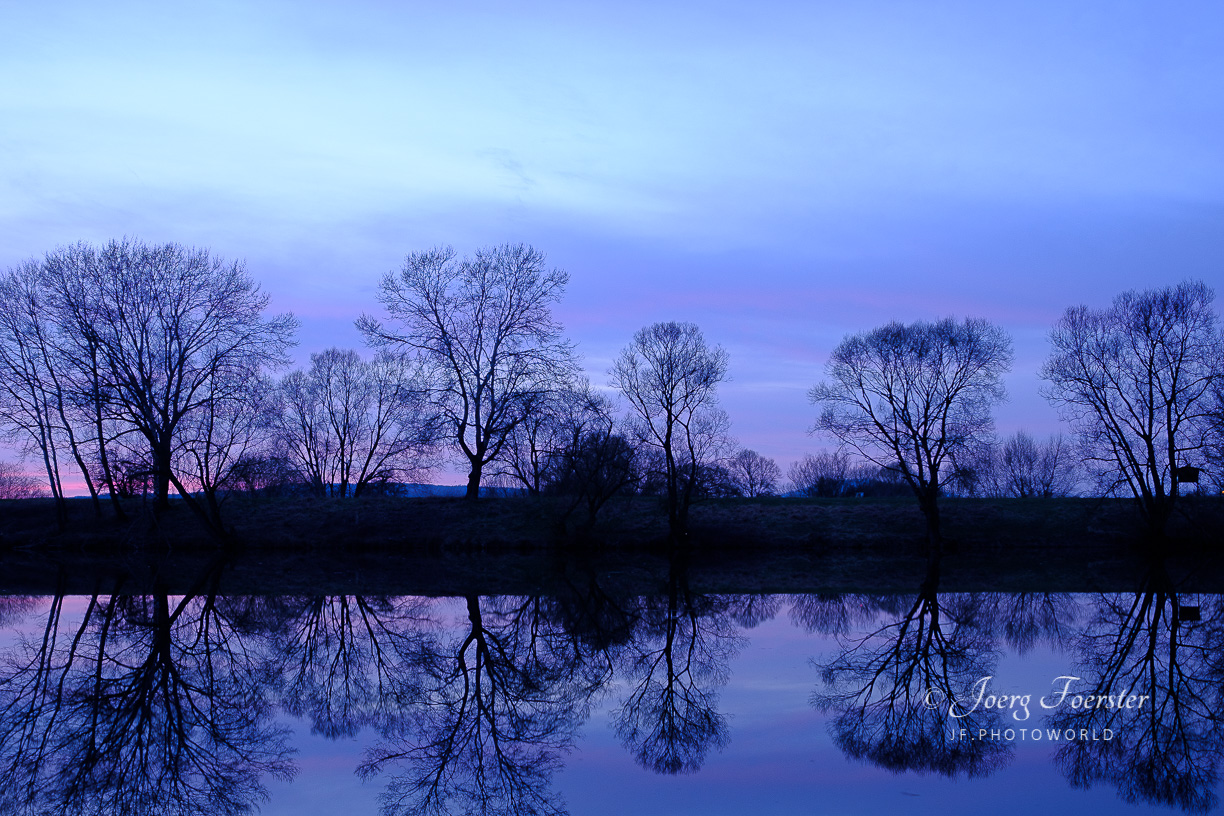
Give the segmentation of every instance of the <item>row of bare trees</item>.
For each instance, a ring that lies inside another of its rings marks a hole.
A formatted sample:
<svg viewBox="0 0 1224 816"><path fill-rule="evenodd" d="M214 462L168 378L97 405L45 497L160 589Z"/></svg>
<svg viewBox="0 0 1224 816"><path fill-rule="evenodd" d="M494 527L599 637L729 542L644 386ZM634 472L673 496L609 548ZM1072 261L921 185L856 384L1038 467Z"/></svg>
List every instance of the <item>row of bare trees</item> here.
<svg viewBox="0 0 1224 816"><path fill-rule="evenodd" d="M699 596L689 592L682 569L671 569L666 594L656 598L612 596L595 581L557 597L467 596L453 601L362 596L224 597L216 591L221 568L215 564L184 597L175 597L156 587L151 595L92 595L77 619L61 594L42 604L21 597L0 603L0 615L20 619L37 609L47 615L37 635L0 653L0 810L6 813L90 812L143 813L247 813L267 797L266 778L291 778L296 770L280 710L309 721L312 731L333 740L367 731L372 737L358 772L364 778L385 777L387 813L561 813L551 779L596 704L612 690L622 698L612 718L619 737L641 766L663 773L695 772L727 739L729 728L719 709L718 689L728 680L726 666L740 645L734 624L752 616L756 597Z"/></svg>
<svg viewBox="0 0 1224 816"><path fill-rule="evenodd" d="M116 493L115 461L127 457L147 464L157 505L167 505L171 485L210 523L218 522L184 484L186 461L195 464L190 479L206 489L215 486L222 462L244 440L257 402L248 397L266 370L285 364L296 323L291 315L265 316L268 299L241 265L173 244L155 246L124 240L97 247L82 243L50 252L43 261L24 264L0 277L0 421L41 459L61 522L65 512L60 459L68 457L79 472L100 514L99 492L108 491L117 514L124 514Z"/></svg>
<svg viewBox="0 0 1224 816"><path fill-rule="evenodd" d="M562 486L585 499L591 518L608 496L643 477L653 477L665 498L672 531L683 529L692 500L710 481L711 469L728 455L729 419L717 406L717 386L726 378L727 354L719 347L710 347L696 326L685 323L659 323L640 330L610 370L610 385L621 393L631 409L629 419L617 418L612 404L577 377L578 365L574 350L550 312L569 280L565 271L547 268L543 254L528 245L506 245L478 250L472 257L459 257L449 246L409 255L399 273L385 276L378 296L388 315L385 321L365 314L357 323L369 342L410 358L422 373L431 404L438 412L442 433L468 466L467 498L475 499L488 475L535 493Z"/></svg>
<svg viewBox="0 0 1224 816"><path fill-rule="evenodd" d="M735 444L716 392L727 377L728 355L690 323L664 322L642 328L614 360L607 385L622 397L625 411L580 376L577 355L552 313L569 279L529 245L500 245L461 257L449 246L412 254L380 284L383 318L365 315L357 322L376 356L335 348L311 356L311 366L275 381L271 374L286 365L296 323L292 315L266 316L268 300L241 265L174 244L154 246L128 240L65 247L8 271L0 281L0 425L39 459L63 520L63 466L79 471L99 513L104 493L121 517L120 495L148 483L156 507L166 507L172 487L213 529L221 531L220 505L232 489L295 480L321 495L358 495L375 484L416 479L450 454L468 468L466 496L475 500L484 484L514 485L530 493L566 493L592 520L609 497L629 488L664 496L671 531L683 532L693 500L702 495L766 495L781 490L777 463ZM1001 328L979 318L890 324L846 338L833 350L822 381L809 392L820 413L813 429L834 439L840 448L794 463L790 489L810 495L852 495L908 489L919 501L932 543L939 541L941 494L1059 496L1092 479L1101 492L1135 495L1153 533L1165 528L1191 464L1218 478L1224 454L1224 350L1209 287L1189 284L1120 295L1109 309L1071 308L1052 331L1053 353L1042 370L1048 396L1072 425L1074 444L1056 436L1042 443L1023 433L995 443L992 411L1005 397L1003 379L1012 362L1011 340Z"/></svg>
<svg viewBox="0 0 1224 816"><path fill-rule="evenodd" d="M116 515L125 515L120 497L151 489L155 508L168 506L172 487L213 530L222 533L221 506L230 491L294 482L320 495L358 495L375 484L418 478L450 453L468 465L468 498L490 482L514 483L531 493L560 492L572 498L565 516L584 506L589 523L609 497L632 486L664 494L673 529L683 528L693 498L727 478L719 463L731 451L727 416L717 407L716 388L726 375L727 355L690 324L660 323L640 331L609 373L631 408L629 417L578 375L578 358L551 313L569 278L529 245L505 245L481 249L467 258L446 247L409 255L399 273L386 275L379 293L386 318L362 317L357 324L378 354L368 360L354 350L330 349L311 356L311 365L277 380L272 375L286 365L297 322L291 315L266 316L268 301L242 266L214 257L206 250L125 240L65 247L8 271L0 282L0 423L13 440L40 459L62 524L65 518L64 468L80 474L100 516L102 496L109 495Z"/></svg>
<svg viewBox="0 0 1224 816"><path fill-rule="evenodd" d="M793 478L817 492L842 491L850 480L845 452L905 484L918 499L934 549L940 544L939 496L951 492L1028 497L1070 493L1081 479L1092 480L1100 494L1134 496L1153 538L1160 539L1178 501L1183 481L1198 481L1202 474L1224 487L1224 342L1212 304L1214 292L1202 283L1188 282L1162 289L1124 292L1107 309L1069 308L1051 332L1052 353L1042 369L1046 395L1074 431L1074 445L1057 435L1042 443L1021 432L999 445L993 442L992 408L1006 398L1001 378L1011 369L1012 350L1005 332L983 320L894 323L844 339L832 352L824 380L811 390L810 399L821 409L814 430L831 436L842 446L838 453L803 462Z"/></svg>

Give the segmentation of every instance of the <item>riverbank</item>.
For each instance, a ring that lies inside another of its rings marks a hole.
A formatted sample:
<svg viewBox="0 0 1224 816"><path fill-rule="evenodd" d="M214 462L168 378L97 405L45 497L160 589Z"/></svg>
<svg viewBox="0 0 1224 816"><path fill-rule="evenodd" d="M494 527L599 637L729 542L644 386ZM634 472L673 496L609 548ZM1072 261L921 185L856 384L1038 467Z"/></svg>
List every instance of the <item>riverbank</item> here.
<svg viewBox="0 0 1224 816"><path fill-rule="evenodd" d="M657 499L638 497L613 502L589 535L560 534L557 501L525 498L484 499L472 505L459 499L366 497L355 501L241 497L225 507L233 538L224 546L208 536L186 507L176 503L159 516L140 503L129 504L130 521L97 520L88 501L71 501L68 530L56 531L49 503L33 500L0 503L0 563L5 577L0 592L43 594L65 582L72 592L104 591L97 582L127 581L130 587L167 583L184 593L223 551L231 556L224 571L227 593L452 594L478 588L482 594L552 594L591 576L627 592L654 592L675 564L666 542L666 523ZM914 502L906 499L793 499L715 500L695 506L683 568L694 592L905 592L915 590L925 575L927 552L923 520ZM942 505L948 553L943 562L941 584L947 591L1103 591L1132 587L1147 568L1137 513L1130 501L1089 499L947 499ZM1215 557L1224 527L1224 502L1207 498L1188 502L1172 526L1167 550L1183 576L1210 591L1224 591L1224 578Z"/></svg>
<svg viewBox="0 0 1224 816"><path fill-rule="evenodd" d="M667 524L660 498L628 497L609 502L593 529L581 530L576 512L562 525L563 501L551 498L486 498L474 503L443 497L405 498L374 496L352 499L236 496L224 505L223 518L232 543L244 548L303 551L367 548L430 552L530 550L583 545L596 548L633 549L666 541ZM817 499L768 497L753 499L720 499L700 503L691 508L690 543L702 548L886 548L901 550L926 546L925 523L915 501L905 498ZM940 501L944 537L954 549L1126 546L1141 542L1143 527L1133 502L1121 499L1071 498L1047 499L948 499ZM218 544L186 506L176 500L163 513L154 513L150 502L128 501L126 521L117 521L106 503L98 519L89 500L70 499L68 527L58 531L49 499L0 501L0 549L29 548L86 551L160 548L216 550ZM1224 499L1186 496L1168 530L1174 546L1209 546L1224 537Z"/></svg>
<svg viewBox="0 0 1224 816"><path fill-rule="evenodd" d="M930 562L921 552L863 547L790 548L764 547L753 549L692 550L679 555L658 550L429 552L361 548L305 551L253 549L230 554L190 550L111 553L32 549L11 550L0 556L0 595L216 594L230 596L311 596L334 595L391 596L632 596L665 594L675 585L692 594L744 594L887 595L916 593L930 575ZM1135 592L1154 583L1182 592L1224 593L1224 559L1208 552L1180 553L1157 562L1125 548L1084 546L1005 549L952 553L940 559L938 585L940 593L1070 593Z"/></svg>

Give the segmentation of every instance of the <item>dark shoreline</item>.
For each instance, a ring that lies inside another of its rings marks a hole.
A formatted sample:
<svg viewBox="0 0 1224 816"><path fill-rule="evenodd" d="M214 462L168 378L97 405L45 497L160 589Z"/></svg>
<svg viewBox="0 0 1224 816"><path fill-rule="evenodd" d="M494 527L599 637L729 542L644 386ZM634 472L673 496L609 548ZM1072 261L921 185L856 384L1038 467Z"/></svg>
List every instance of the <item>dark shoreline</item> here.
<svg viewBox="0 0 1224 816"><path fill-rule="evenodd" d="M667 554L646 552L585 554L563 553L409 554L368 551L339 553L247 552L227 557L198 553L102 555L32 552L6 554L0 595L196 593L204 585L222 595L401 595L432 596L477 595L564 595L594 587L612 595L652 595L665 591L673 578L694 594L780 593L785 594L906 594L918 591L926 575L926 558L916 554L878 554L856 550L823 552L777 551L690 553L679 566ZM1009 592L1078 593L1139 591L1151 562L1136 554L1093 549L1074 552L1036 551L945 556L940 571L939 592ZM1224 558L1185 554L1165 559L1162 564L1177 591L1224 593Z"/></svg>
<svg viewBox="0 0 1224 816"><path fill-rule="evenodd" d="M658 593L681 568L688 590L695 593L904 593L918 591L928 562L921 516L914 502L906 499L780 499L711 501L694 508L690 538L681 556L666 546L665 525L655 500L639 497L615 503L588 536L559 535L555 502L517 498L484 500L367 498L335 501L244 498L226 508L236 536L225 547L207 536L183 505L157 516L145 512L124 526L107 519L95 523L89 501L75 500L69 530L58 534L44 501L0 503L0 594L147 592L157 586L176 595L187 592L222 558L216 586L223 594L511 595L563 594L593 582L603 591L634 595ZM948 499L943 506L949 549L941 567L940 592L1124 592L1138 589L1151 562L1132 503L1121 500L1079 499L1027 500ZM1204 496L1188 503L1162 549L1170 579L1183 591L1224 592L1223 501Z"/></svg>

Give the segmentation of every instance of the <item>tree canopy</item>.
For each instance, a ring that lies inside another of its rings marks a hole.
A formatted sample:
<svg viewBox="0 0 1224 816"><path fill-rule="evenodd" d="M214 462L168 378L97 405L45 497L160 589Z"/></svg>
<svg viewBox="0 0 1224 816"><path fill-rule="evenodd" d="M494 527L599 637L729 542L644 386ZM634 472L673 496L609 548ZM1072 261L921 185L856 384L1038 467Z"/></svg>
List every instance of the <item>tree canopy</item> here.
<svg viewBox="0 0 1224 816"><path fill-rule="evenodd" d="M544 254L525 244L508 244L478 249L472 257L458 258L453 247L441 247L408 255L399 274L388 273L382 281L378 298L392 320L390 327L366 314L357 323L369 342L396 348L420 361L430 397L440 412L454 445L470 466L467 498L477 498L484 467L499 457L510 433L548 396L563 387L576 370L572 345L562 337L562 328L552 316L551 308L561 297L568 280L567 272L546 267Z"/></svg>
<svg viewBox="0 0 1224 816"><path fill-rule="evenodd" d="M935 322L891 323L866 333L848 336L835 348L825 369L829 379L814 386L808 396L822 410L813 430L828 433L867 460L899 474L913 489L927 518L929 538L937 546L939 539L938 496L941 488L953 479L956 459L987 439L993 431L992 407L1006 398L1001 376L1010 369L1012 354L1010 339L1002 329L979 317L958 321L948 318Z"/></svg>

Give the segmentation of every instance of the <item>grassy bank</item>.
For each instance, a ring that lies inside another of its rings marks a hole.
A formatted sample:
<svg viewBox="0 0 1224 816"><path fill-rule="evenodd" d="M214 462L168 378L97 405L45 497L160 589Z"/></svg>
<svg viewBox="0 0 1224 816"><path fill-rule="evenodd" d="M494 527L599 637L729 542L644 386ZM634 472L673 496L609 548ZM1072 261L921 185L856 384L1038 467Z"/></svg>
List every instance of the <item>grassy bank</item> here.
<svg viewBox="0 0 1224 816"><path fill-rule="evenodd" d="M224 506L225 521L234 542L248 548L297 551L371 549L427 552L533 550L588 544L599 548L632 549L660 542L666 537L666 520L659 499L632 496L611 502L593 529L585 534L559 525L562 506L558 500L522 498L483 499L475 504L458 499L369 497L341 500L236 496ZM694 506L691 516L691 543L701 548L912 551L925 545L925 526L915 501L906 498L822 499L764 498L714 500ZM945 536L954 549L964 551L1025 548L1124 548L1140 541L1142 526L1132 501L1067 498L1036 500L998 499L948 499L941 503ZM129 521L114 521L107 506L98 520L88 500L71 500L67 530L57 530L49 500L0 501L0 549L47 548L61 550L214 549L218 546L187 508L178 502L159 515L143 502L128 503ZM1224 500L1189 496L1170 528L1170 540L1177 546L1210 546L1224 537Z"/></svg>
<svg viewBox="0 0 1224 816"><path fill-rule="evenodd" d="M673 579L677 563L665 546L666 521L659 501L640 497L615 501L587 537L559 534L557 502L521 498L489 499L473 504L448 498L331 500L242 497L225 506L234 541L220 576L219 590L228 594L534 594L561 595L597 584L605 591L634 594L657 593ZM927 573L924 521L914 502L904 499L772 499L710 501L693 508L691 544L683 559L684 580L690 592L900 593L915 592ZM1138 586L1151 563L1141 555L1139 517L1130 501L1085 499L1021 500L946 500L943 521L952 551L942 560L942 591L1088 592L1129 591ZM0 594L148 592L159 586L175 593L191 592L225 549L206 535L187 507L177 504L158 516L140 502L129 505L131 521L97 520L88 501L71 501L68 530L59 533L48 501L0 502ZM1224 559L1219 558L1224 501L1189 501L1173 526L1168 565L1182 589L1224 592Z"/></svg>

